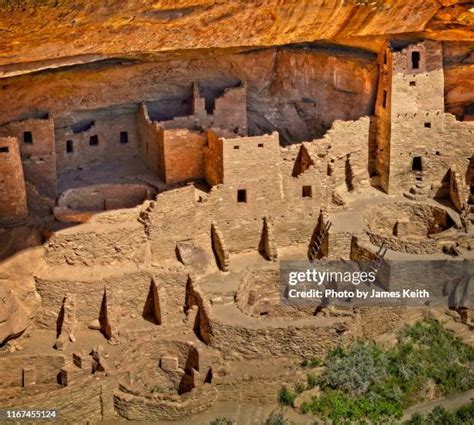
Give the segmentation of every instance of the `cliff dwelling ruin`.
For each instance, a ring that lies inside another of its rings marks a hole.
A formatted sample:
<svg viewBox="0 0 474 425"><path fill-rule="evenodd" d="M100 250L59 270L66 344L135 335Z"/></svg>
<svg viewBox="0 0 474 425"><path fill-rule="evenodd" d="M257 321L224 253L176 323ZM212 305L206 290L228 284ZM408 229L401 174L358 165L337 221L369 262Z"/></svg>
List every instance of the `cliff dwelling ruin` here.
<svg viewBox="0 0 474 425"><path fill-rule="evenodd" d="M177 46L174 52L119 60L104 56L56 67L47 65L53 58L29 58L39 68L14 72L6 64L0 65L0 290L0 407L57 408L64 423L119 421L206 423L229 408L236 423L257 423L244 420L245 407L259 421L274 408L282 382L293 384L300 378L292 365L362 338L380 340L421 318L429 307L388 306L384 307L288 306L280 301L280 264L288 260L381 260L389 267L401 262L437 260L474 263L474 90L464 88L467 100L451 102L458 83L448 62L458 60L466 49L426 34L393 36L378 40L375 48L343 42L319 43L300 40L257 45L236 51L202 46L198 52L178 52L190 46ZM182 9L150 18L169 23L203 11ZM459 313L451 312L469 344L474 344L471 322L461 323ZM354 8L370 7L363 2L348 2ZM468 69L472 79L472 42Z"/></svg>

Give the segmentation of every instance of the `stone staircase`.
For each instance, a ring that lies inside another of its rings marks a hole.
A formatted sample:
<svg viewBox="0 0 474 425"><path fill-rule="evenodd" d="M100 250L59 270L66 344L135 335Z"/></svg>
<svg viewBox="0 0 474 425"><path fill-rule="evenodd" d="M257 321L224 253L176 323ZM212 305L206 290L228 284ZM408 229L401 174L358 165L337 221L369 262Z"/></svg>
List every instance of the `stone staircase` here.
<svg viewBox="0 0 474 425"><path fill-rule="evenodd" d="M423 181L423 173L419 171L416 175L417 180L413 186L408 191L404 193L404 196L410 200L421 201L428 199L430 196L430 186Z"/></svg>

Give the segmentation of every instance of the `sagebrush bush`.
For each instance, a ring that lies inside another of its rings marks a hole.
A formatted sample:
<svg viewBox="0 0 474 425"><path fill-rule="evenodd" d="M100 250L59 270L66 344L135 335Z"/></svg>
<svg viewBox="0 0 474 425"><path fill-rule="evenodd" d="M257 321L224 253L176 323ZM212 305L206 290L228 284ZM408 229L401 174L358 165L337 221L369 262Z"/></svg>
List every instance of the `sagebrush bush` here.
<svg viewBox="0 0 474 425"><path fill-rule="evenodd" d="M474 348L465 344L436 322L431 320L424 320L411 327L407 327L401 332L398 345L385 352L372 343L356 342L346 348L338 347L329 354L324 362L326 368L320 378L307 374L307 387L312 388L319 384L323 394L301 405L301 413L312 413L326 419L330 419L334 424L351 423L381 423L401 418L403 412L406 408L423 401L423 396L429 386L435 385L438 393L446 395L474 388L474 371L472 367L474 360ZM467 407L457 412L455 417L449 413L438 410L431 413L426 419L420 416L414 416L410 425L474 423L474 407ZM311 362L307 360L306 367Z"/></svg>
<svg viewBox="0 0 474 425"><path fill-rule="evenodd" d="M279 396L279 403L286 406L293 406L294 402L296 398L296 394L291 391L285 386L284 386L280 389Z"/></svg>

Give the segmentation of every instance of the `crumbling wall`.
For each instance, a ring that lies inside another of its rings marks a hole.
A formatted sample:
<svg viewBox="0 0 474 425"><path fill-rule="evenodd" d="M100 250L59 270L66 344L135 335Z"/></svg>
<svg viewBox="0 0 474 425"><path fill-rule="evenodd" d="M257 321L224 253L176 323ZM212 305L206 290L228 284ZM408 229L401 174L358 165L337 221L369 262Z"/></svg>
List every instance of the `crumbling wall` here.
<svg viewBox="0 0 474 425"><path fill-rule="evenodd" d="M107 223L87 223L78 228L69 228L55 233L45 245L45 258L48 264L53 266L72 265L83 265L88 266L114 264L128 262L139 263L143 262L147 247L147 238L142 224L137 222Z"/></svg>
<svg viewBox="0 0 474 425"><path fill-rule="evenodd" d="M368 180L369 176L369 148L371 128L374 124L371 118L367 117L363 117L356 121L336 121L322 140L330 147L328 150L328 158L331 163L335 187L350 190L357 189L363 180Z"/></svg>
<svg viewBox="0 0 474 425"><path fill-rule="evenodd" d="M63 304L65 294L75 298L75 306L74 310L75 320L85 327L99 318L105 291L107 292L107 307L115 313L108 318L112 321L112 326L116 327L118 321L124 318L141 318L145 313L151 284L153 277L149 272L130 272L117 274L107 274L102 277L87 276L85 272L82 277L70 278L66 276L62 277L36 276L36 288L42 299L42 305L34 320L38 327L49 329L56 329L58 320ZM162 292L160 287L160 298L163 302L163 308L166 301L166 291ZM181 308L184 301L184 291L182 287Z"/></svg>
<svg viewBox="0 0 474 425"><path fill-rule="evenodd" d="M19 140L25 178L29 182L34 185L40 194L55 198L57 191L57 183L56 160L55 145L54 122L52 119L30 119L21 121L15 121L0 127L0 136L11 136L15 137Z"/></svg>
<svg viewBox="0 0 474 425"><path fill-rule="evenodd" d="M200 233L202 224L196 218L196 213L195 190L193 186L187 186L158 194L156 201L153 206L144 214L147 225L147 231L153 258L162 259L176 258L176 241L193 238ZM210 224L206 233L210 232Z"/></svg>
<svg viewBox="0 0 474 425"><path fill-rule="evenodd" d="M24 178L18 142L15 138L9 137L0 139L0 223L4 223L24 219L28 214L27 198Z"/></svg>
<svg viewBox="0 0 474 425"><path fill-rule="evenodd" d="M229 271L229 253L227 249L224 237L222 233L215 222L213 222L211 228L211 234L213 251L219 268L223 271Z"/></svg>
<svg viewBox="0 0 474 425"><path fill-rule="evenodd" d="M34 375L33 381L30 381L28 386L36 384L57 384L58 374L65 363L65 359L63 355L15 355L0 358L0 368L2 371L2 378L0 381L0 388L16 387L20 387L24 386L23 371L27 369Z"/></svg>
<svg viewBox="0 0 474 425"><path fill-rule="evenodd" d="M215 100L215 108L213 113L215 126L224 128L243 136L247 135L247 86L245 82L238 87L227 89L222 96Z"/></svg>
<svg viewBox="0 0 474 425"><path fill-rule="evenodd" d="M119 415L129 420L140 421L152 421L161 420L168 421L186 419L194 416L207 410L213 405L217 398L217 390L213 387L209 385L195 389L180 396L175 397L171 396L154 397L148 394L134 393L130 391L125 392L126 388L122 386L122 391L115 393L114 398L114 402L115 408Z"/></svg>
<svg viewBox="0 0 474 425"><path fill-rule="evenodd" d="M4 407L9 407L17 409L28 409L37 410L41 409L54 410L58 410L59 420L71 423L81 423L86 419L92 421L101 421L105 419L109 419L116 418L116 414L113 408L113 392L118 386L118 381L124 376L118 375L106 379L90 376L72 386L63 387L59 386L48 386L47 391L24 393L21 398L11 399L2 405Z"/></svg>
<svg viewBox="0 0 474 425"><path fill-rule="evenodd" d="M444 111L444 79L442 45L437 41L426 40L419 43L409 45L403 48L392 47L393 53L393 60L391 64L393 97L392 98L392 119L400 115L429 111ZM419 60L413 57L417 52Z"/></svg>
<svg viewBox="0 0 474 425"><path fill-rule="evenodd" d="M87 168L94 164L116 160L126 160L138 155L138 136L136 128L135 117L134 113L100 115L91 113L88 120L82 120L77 123L70 121L66 124L58 121L57 127L55 131L57 162L58 173L79 168ZM77 128L82 124L84 128Z"/></svg>
<svg viewBox="0 0 474 425"><path fill-rule="evenodd" d="M140 106L136 116L136 127L138 135L138 144L140 153L145 163L164 180L164 163L163 140L162 141L163 134L158 123L154 122L150 119L149 113L146 104L142 103Z"/></svg>

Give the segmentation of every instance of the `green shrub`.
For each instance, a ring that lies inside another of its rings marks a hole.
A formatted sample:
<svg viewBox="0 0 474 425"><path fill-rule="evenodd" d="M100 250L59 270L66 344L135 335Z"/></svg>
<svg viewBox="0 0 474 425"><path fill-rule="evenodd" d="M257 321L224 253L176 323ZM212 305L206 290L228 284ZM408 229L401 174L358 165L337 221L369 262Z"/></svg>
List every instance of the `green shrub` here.
<svg viewBox="0 0 474 425"><path fill-rule="evenodd" d="M281 412L275 413L277 412L272 412L265 422L265 425L287 425L289 422L286 420Z"/></svg>
<svg viewBox="0 0 474 425"><path fill-rule="evenodd" d="M295 390L296 394L299 394L306 390L306 385L302 383L299 383L295 384Z"/></svg>
<svg viewBox="0 0 474 425"><path fill-rule="evenodd" d="M469 403L471 404L462 407L455 412L449 412L440 406L435 407L428 415L424 416L420 414L414 414L409 421L404 422L405 425L464 425L474 423L474 402Z"/></svg>
<svg viewBox="0 0 474 425"><path fill-rule="evenodd" d="M322 359L318 357L313 357L310 359L306 359L304 360L300 363L301 367L305 368L307 367L311 368L315 368L323 365L323 363L324 363Z"/></svg>
<svg viewBox="0 0 474 425"><path fill-rule="evenodd" d="M223 417L220 417L216 418L209 423L209 425L232 425L233 423L231 419Z"/></svg>
<svg viewBox="0 0 474 425"><path fill-rule="evenodd" d="M474 387L474 348L465 344L446 330L437 322L430 320L424 320L411 327L406 327L400 334L399 343L385 353L373 343L357 342L346 348L338 347L329 354L324 362L326 367L320 378L307 374L307 388L321 387L323 394L301 405L301 412L314 414L338 424L352 422L359 423L382 423L400 419L405 409L422 401L428 385L435 385L437 390L444 395L465 391ZM416 414L409 423L413 425L424 425L474 423L474 404L461 409L455 415L440 409L435 410L425 418ZM285 399L291 398L291 394L285 394ZM310 359L306 365L312 364Z"/></svg>
<svg viewBox="0 0 474 425"><path fill-rule="evenodd" d="M313 374L309 373L307 375L307 385L308 389L312 389L316 387L319 383L319 380L317 376Z"/></svg>
<svg viewBox="0 0 474 425"><path fill-rule="evenodd" d="M285 386L284 386L280 389L279 396L279 403L286 406L293 406L296 396L296 394L291 391Z"/></svg>
<svg viewBox="0 0 474 425"><path fill-rule="evenodd" d="M323 387L343 390L353 396L361 395L365 393L371 384L384 378L387 373L386 356L375 344L359 342L350 346L347 352L338 350L331 355L326 363L326 369L321 381Z"/></svg>

